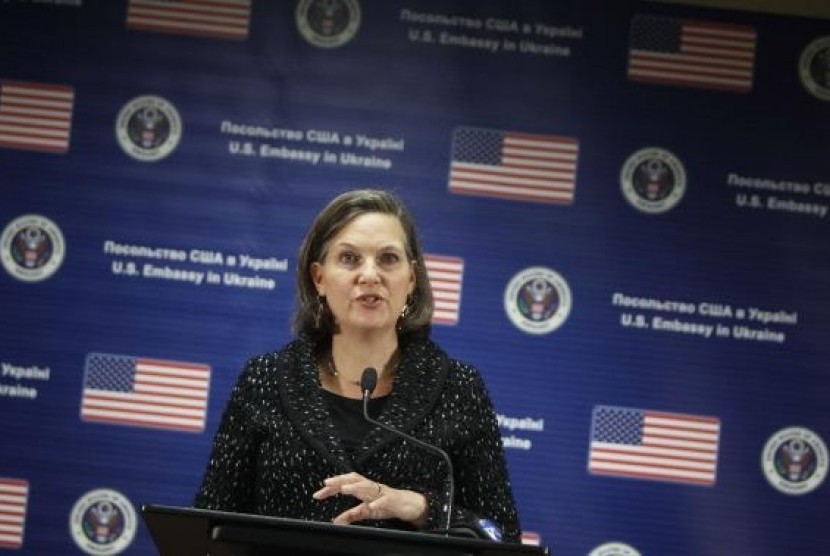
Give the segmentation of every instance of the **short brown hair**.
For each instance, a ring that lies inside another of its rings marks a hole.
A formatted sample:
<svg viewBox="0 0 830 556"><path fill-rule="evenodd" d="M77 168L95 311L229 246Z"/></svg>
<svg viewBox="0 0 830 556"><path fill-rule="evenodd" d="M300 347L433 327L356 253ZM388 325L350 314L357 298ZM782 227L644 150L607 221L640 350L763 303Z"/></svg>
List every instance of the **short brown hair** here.
<svg viewBox="0 0 830 556"><path fill-rule="evenodd" d="M401 200L390 192L373 189L361 189L346 192L331 200L315 218L301 245L296 272L297 299L298 305L292 322L295 333L308 335L322 347L329 344L337 328L331 312L325 305L318 316L320 302L311 273L311 267L314 262L321 262L325 259L330 240L358 216L369 213L389 214L397 218L404 230L406 254L410 262L414 262L415 286L409 300L407 313L399 319L397 326L399 341L405 342L414 337L428 337L434 305L432 292L425 266L422 250L416 234L414 220Z"/></svg>

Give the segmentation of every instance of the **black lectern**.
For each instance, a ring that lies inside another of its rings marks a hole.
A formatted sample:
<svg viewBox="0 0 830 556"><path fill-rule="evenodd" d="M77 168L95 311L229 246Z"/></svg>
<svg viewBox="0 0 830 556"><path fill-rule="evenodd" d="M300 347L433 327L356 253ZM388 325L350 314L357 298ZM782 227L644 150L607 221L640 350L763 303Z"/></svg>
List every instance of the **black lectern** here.
<svg viewBox="0 0 830 556"><path fill-rule="evenodd" d="M349 555L354 556L542 556L548 554L548 549L482 540L448 537L442 535L352 526L343 526L326 523L188 508L156 505L142 506L142 513L160 556L264 556L268 555L317 556Z"/></svg>

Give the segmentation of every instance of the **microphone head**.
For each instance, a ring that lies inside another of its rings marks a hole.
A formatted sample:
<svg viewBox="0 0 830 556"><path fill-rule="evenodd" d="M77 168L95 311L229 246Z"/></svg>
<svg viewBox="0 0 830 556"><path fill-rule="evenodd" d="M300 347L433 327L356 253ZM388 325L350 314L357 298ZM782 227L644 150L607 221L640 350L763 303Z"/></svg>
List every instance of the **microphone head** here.
<svg viewBox="0 0 830 556"><path fill-rule="evenodd" d="M372 367L368 367L363 370L361 377L360 382L361 389L364 393L368 391L370 395L377 386L378 376L376 369Z"/></svg>

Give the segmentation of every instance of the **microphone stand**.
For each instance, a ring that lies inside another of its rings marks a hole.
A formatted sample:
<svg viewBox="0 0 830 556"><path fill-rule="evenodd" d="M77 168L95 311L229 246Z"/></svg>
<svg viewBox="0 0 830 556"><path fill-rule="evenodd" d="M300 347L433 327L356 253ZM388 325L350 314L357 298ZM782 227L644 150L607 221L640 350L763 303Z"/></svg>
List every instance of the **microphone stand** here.
<svg viewBox="0 0 830 556"><path fill-rule="evenodd" d="M395 428L371 418L368 412L368 402L372 393L377 385L377 372L373 367L368 367L363 371L360 384L363 395L363 410L364 418L369 422L381 428L399 436L435 454L437 454L445 461L448 471L449 494L446 507L445 536L450 536L452 508L454 496L454 479L452 463L450 457L444 450L396 429Z"/></svg>

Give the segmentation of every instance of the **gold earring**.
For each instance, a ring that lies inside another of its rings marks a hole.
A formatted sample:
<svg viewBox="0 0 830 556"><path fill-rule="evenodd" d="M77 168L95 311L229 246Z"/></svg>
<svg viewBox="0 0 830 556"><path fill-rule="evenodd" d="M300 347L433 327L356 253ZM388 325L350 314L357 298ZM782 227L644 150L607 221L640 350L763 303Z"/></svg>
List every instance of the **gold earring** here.
<svg viewBox="0 0 830 556"><path fill-rule="evenodd" d="M314 321L314 325L316 329L320 329L323 317L324 307L326 300L325 296L321 295L317 295L317 307L315 312Z"/></svg>
<svg viewBox="0 0 830 556"><path fill-rule="evenodd" d="M405 304L402 309L399 316L400 319L404 319L410 314L412 307L411 309L412 300L411 295L407 295L407 298Z"/></svg>

